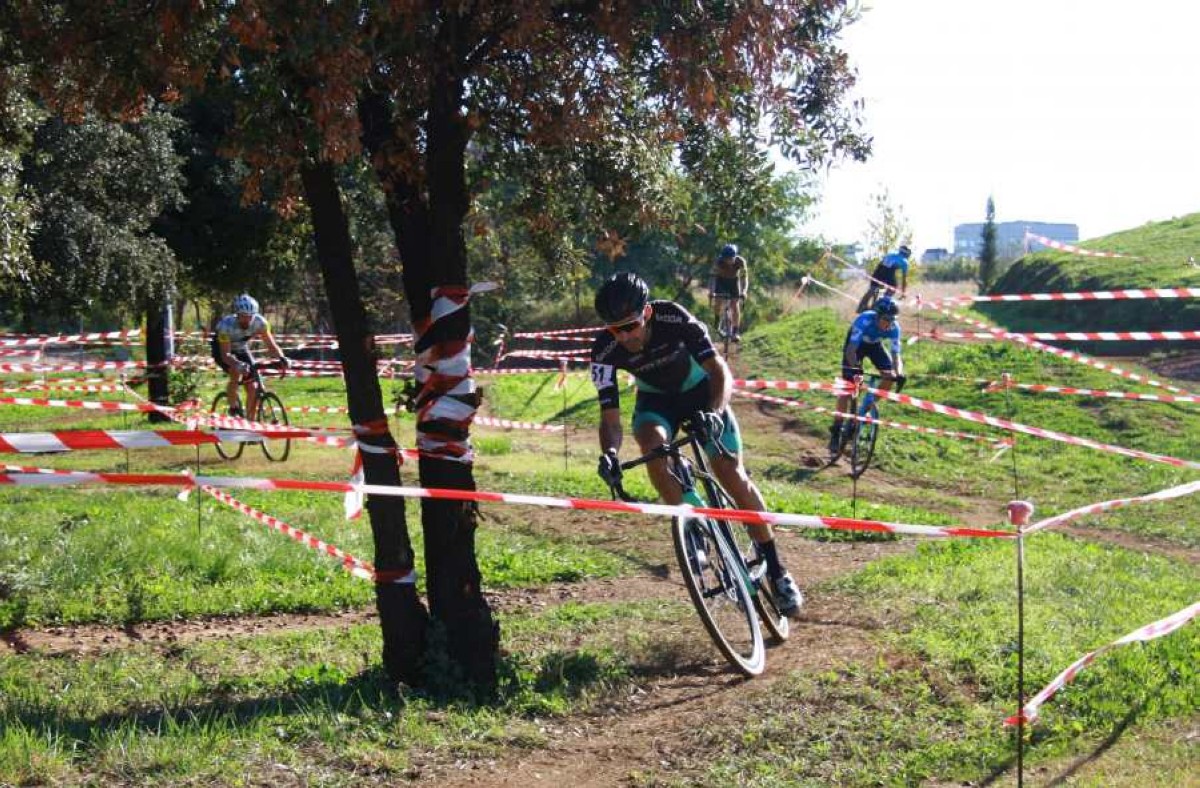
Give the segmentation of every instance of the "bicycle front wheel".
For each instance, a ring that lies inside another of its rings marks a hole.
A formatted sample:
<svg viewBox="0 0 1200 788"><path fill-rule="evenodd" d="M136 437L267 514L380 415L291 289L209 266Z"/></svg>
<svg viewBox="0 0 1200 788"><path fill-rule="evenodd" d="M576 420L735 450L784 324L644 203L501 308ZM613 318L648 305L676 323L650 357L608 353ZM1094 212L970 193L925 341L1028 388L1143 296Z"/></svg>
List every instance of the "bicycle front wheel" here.
<svg viewBox="0 0 1200 788"><path fill-rule="evenodd" d="M219 456L227 460L236 460L242 455L246 443L238 441L220 441L214 444ZM227 393L223 391L216 395L213 401L211 412L216 415L224 416L228 415L229 405Z"/></svg>
<svg viewBox="0 0 1200 788"><path fill-rule="evenodd" d="M760 620L773 640L778 643L786 641L790 634L790 621L780 610L770 579L767 574L766 561L760 555L744 523L721 521L719 526L725 529L730 538L742 556L754 587L754 604Z"/></svg>
<svg viewBox="0 0 1200 788"><path fill-rule="evenodd" d="M854 442L851 458L851 475L855 478L860 477L867 469L874 454L878 425L878 410L873 402L861 415L868 417L870 421L860 422Z"/></svg>
<svg viewBox="0 0 1200 788"><path fill-rule="evenodd" d="M758 676L765 669L765 646L744 566L737 555L736 550L708 519L689 517L675 517L671 527L676 554L685 583L697 612L715 644L730 663L746 676Z"/></svg>
<svg viewBox="0 0 1200 788"><path fill-rule="evenodd" d="M259 399L257 422L267 425L285 427L289 425L287 413L280 398L274 392L264 392ZM264 439L261 444L262 450L268 460L276 462L286 461L290 453L291 439Z"/></svg>

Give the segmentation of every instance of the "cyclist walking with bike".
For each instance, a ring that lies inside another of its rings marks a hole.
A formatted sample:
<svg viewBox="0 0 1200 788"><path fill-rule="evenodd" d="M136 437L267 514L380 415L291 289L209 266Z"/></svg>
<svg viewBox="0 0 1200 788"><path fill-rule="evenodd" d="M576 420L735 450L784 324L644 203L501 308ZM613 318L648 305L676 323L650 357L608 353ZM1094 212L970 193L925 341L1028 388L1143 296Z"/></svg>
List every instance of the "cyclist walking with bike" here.
<svg viewBox="0 0 1200 788"><path fill-rule="evenodd" d="M260 314L258 302L248 294L243 294L234 299L232 313L218 320L211 342L212 355L218 366L229 374L226 390L231 416L244 417L248 413L253 417L257 412L257 395L250 372L254 361L248 350L248 341L259 337L264 342L283 368L290 366L290 361L281 350L272 334L269 322ZM246 392L246 409L241 408L238 392L238 384L244 385Z"/></svg>
<svg viewBox="0 0 1200 788"><path fill-rule="evenodd" d="M738 252L737 245L727 243L714 263L710 280L710 306L718 317L718 330L724 339L726 331L733 342L741 342L741 308L747 294L749 277L747 261ZM727 304L730 311L728 325L722 325L721 316Z"/></svg>
<svg viewBox="0 0 1200 788"><path fill-rule="evenodd" d="M629 371L636 380L637 392L632 421L633 433L643 454L648 454L669 443L686 418L705 433L705 452L710 458L716 477L740 509L765 511L762 495L746 473L738 424L729 406L733 384L727 365L710 340L706 327L680 305L666 300L650 301L648 285L633 273L618 273L609 278L596 293L595 310L608 327L596 336L591 349L591 372L601 408L599 439L602 454L597 472L611 487L620 481L621 471L618 454L623 440L617 370ZM797 617L804 597L782 563L769 525L747 526L765 563L782 612L787 617ZM683 492L662 457L646 463L650 479L661 498L670 505L683 503Z"/></svg>
<svg viewBox="0 0 1200 788"><path fill-rule="evenodd" d="M901 330L898 319L899 305L886 294L875 303L874 309L866 311L856 317L849 328L842 351L842 379L852 386L856 385L863 372L863 358L869 358L884 378L879 387L884 390L890 389L895 382L899 391L905 381L901 351ZM839 453L843 436L843 416L849 406L851 394L838 395L837 411L830 429L829 452L834 458ZM891 349L891 356L882 344L887 339Z"/></svg>
<svg viewBox="0 0 1200 788"><path fill-rule="evenodd" d="M872 273L867 292L859 302L856 312L861 313L871 308L880 294L891 296L897 293L897 273L900 277L899 296L902 300L906 293L908 272L911 250L908 245L901 244L896 252L884 255Z"/></svg>

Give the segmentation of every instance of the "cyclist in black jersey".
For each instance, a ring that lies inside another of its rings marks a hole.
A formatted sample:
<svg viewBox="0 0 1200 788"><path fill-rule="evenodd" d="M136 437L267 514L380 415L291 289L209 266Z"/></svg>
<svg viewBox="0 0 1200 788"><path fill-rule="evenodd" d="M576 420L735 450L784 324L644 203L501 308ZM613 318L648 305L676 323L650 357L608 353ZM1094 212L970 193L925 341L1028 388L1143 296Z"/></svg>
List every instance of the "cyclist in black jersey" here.
<svg viewBox="0 0 1200 788"><path fill-rule="evenodd" d="M767 508L760 492L748 476L742 458L740 431L730 406L732 378L727 365L710 340L706 327L683 307L668 300L649 301L646 282L632 273L615 273L597 292L595 307L608 327L596 335L591 351L591 372L601 407L599 438L602 451L598 473L607 481L619 479L621 473L618 453L623 440L617 370L629 371L638 385L631 426L643 455L671 441L685 417L702 423L710 438L706 446L717 478L741 509L763 511ZM798 616L803 596L779 558L771 527L765 524L746 526L763 555L784 615ZM682 491L668 470L666 460L661 458L646 464L651 480L662 499L669 504L682 503ZM721 456L714 442L719 440L729 456Z"/></svg>

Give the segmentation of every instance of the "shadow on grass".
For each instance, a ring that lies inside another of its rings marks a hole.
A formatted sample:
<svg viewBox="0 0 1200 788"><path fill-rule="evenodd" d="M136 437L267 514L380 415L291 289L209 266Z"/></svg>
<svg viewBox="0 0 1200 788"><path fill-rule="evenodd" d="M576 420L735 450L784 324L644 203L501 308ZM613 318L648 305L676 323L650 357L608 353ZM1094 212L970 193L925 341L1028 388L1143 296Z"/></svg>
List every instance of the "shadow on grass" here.
<svg viewBox="0 0 1200 788"><path fill-rule="evenodd" d="M1149 701L1160 695L1165 685L1160 683L1136 704L1129 711L1113 728L1107 736L1090 752L1078 758L1063 772L1046 783L1046 787L1063 785L1087 765L1097 760L1121 739L1125 732L1141 715ZM1016 758L1015 753L1001 764L979 784L982 786L994 785L1015 766ZM1026 745L1027 756L1030 748Z"/></svg>
<svg viewBox="0 0 1200 788"><path fill-rule="evenodd" d="M539 716L579 697L605 692L634 676L675 676L685 660L661 653L632 665L606 659L599 654L566 649L540 654L536 659L509 654L500 659L498 688L492 693L475 692L472 687L443 680L430 680L434 690L413 689L390 680L379 665L349 676L323 665L302 669L266 694L256 697L232 697L240 692L219 681L200 690L201 698L191 693L173 701L168 694L156 699L132 699L126 709L93 716L71 713L48 698L11 704L1 719L5 725L19 725L46 738L64 741L78 759L114 740L114 734L159 736L168 730L190 730L202 736L208 729L245 728L266 717L286 728L295 723L297 731L313 728L312 722L333 715L359 716L365 721L401 713L409 706L468 715L475 711L491 711L519 718ZM689 665L698 673L702 667Z"/></svg>

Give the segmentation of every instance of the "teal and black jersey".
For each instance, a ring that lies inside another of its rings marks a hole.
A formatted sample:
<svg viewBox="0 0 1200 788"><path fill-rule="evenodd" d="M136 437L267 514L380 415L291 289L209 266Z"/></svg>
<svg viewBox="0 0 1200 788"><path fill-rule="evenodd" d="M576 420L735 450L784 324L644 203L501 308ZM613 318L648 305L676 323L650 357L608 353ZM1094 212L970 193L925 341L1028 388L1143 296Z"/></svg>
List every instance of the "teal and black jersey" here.
<svg viewBox="0 0 1200 788"><path fill-rule="evenodd" d="M591 349L591 374L602 410L619 407L618 370L629 371L635 378L639 392L655 394L673 394L690 390L708 377L701 365L717 353L709 337L707 327L682 307L671 301L651 301L652 313L648 321L648 340L640 352L632 353L621 346L608 330L597 333Z"/></svg>

